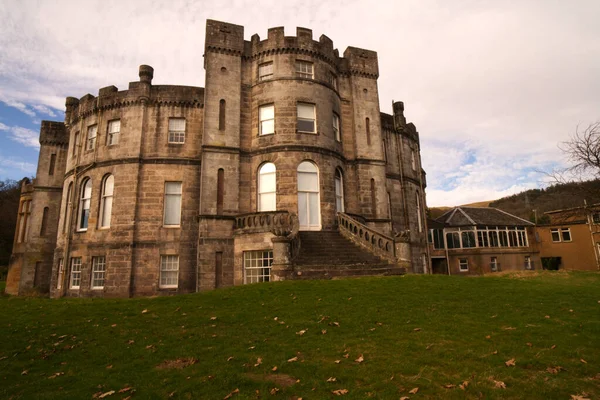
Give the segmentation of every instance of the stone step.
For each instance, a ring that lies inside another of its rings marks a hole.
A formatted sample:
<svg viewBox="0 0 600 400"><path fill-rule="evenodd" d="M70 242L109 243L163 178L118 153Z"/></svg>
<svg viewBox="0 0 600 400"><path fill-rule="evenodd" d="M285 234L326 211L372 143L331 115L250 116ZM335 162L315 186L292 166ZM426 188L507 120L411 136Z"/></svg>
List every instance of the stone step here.
<svg viewBox="0 0 600 400"><path fill-rule="evenodd" d="M298 280L323 279L334 279L358 277L371 276L383 276L402 275L406 274L406 269L389 265L370 268L371 267L356 268L335 268L331 266L322 266L323 268L302 269L300 270L294 271L293 275L289 277L289 279Z"/></svg>

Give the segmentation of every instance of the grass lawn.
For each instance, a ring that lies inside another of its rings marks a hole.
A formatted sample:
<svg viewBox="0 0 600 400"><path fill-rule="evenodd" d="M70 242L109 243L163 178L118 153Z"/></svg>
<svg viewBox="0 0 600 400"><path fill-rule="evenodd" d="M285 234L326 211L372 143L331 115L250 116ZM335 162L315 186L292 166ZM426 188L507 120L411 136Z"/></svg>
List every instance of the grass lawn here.
<svg viewBox="0 0 600 400"><path fill-rule="evenodd" d="M442 276L414 276L322 281L284 282L243 286L185 296L113 300L0 297L0 398L88 399L106 394L107 399L140 398L225 399L286 398L320 399L337 398L335 390L344 398L477 399L571 399L571 394L591 399L600 399L600 273L543 273L467 278Z"/></svg>

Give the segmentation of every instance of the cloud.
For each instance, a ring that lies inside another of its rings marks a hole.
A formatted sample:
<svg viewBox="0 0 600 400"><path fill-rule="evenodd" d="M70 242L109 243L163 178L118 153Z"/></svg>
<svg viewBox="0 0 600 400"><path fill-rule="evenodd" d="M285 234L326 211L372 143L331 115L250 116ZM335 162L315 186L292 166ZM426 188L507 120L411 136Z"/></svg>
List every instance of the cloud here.
<svg viewBox="0 0 600 400"><path fill-rule="evenodd" d="M6 125L0 122L0 131L5 131L9 130L9 127Z"/></svg>
<svg viewBox="0 0 600 400"><path fill-rule="evenodd" d="M51 109L48 107L44 105L38 105L40 104L36 105L33 105L32 107L39 112L47 115L51 117L55 117L57 116L55 112Z"/></svg>
<svg viewBox="0 0 600 400"><path fill-rule="evenodd" d="M0 129L0 130L7 131L10 139L26 146L38 149L40 148L39 139L39 133L27 128L22 127L18 126L14 126L7 129Z"/></svg>
<svg viewBox="0 0 600 400"><path fill-rule="evenodd" d="M19 159L11 158L4 157L0 155L0 164L3 170L7 169L5 168L16 169L31 175L35 173L37 168L35 164L23 161Z"/></svg>
<svg viewBox="0 0 600 400"><path fill-rule="evenodd" d="M22 112L31 117L35 117L36 115L34 111L30 109L24 104L20 102L13 100L7 99L9 100L2 100L5 104L9 106L17 109Z"/></svg>

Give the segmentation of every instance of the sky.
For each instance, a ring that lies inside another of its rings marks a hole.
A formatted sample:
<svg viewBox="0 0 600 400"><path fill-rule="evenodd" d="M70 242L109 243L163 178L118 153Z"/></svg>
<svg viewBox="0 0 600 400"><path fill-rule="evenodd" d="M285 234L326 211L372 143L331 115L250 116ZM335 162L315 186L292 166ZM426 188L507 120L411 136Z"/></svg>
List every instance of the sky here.
<svg viewBox="0 0 600 400"><path fill-rule="evenodd" d="M348 45L378 51L380 74L378 81L381 112L392 113L392 100L405 102L405 115L420 131L422 165L427 174L427 202L429 206L450 206L495 199L528 189L546 186L549 178L543 173L567 164L558 146L578 129L600 120L600 3L596 0L424 0L336 1L224 0L218 1L138 0L118 1L3 0L0 6L0 180L36 175L40 120L64 120L64 103L67 96L81 97L111 84L126 90L128 82L138 80L137 68L141 63L155 67L153 83L204 86L203 51L206 18L244 25L246 41L256 32L264 40L270 27L285 26L286 35L294 36L297 25L312 29L314 39L325 33L342 53Z"/></svg>

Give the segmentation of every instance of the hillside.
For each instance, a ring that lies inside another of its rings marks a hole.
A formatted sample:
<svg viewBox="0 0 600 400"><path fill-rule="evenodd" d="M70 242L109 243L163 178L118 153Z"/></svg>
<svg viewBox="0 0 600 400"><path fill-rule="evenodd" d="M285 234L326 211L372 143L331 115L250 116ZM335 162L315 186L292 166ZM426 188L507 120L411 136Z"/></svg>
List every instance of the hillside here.
<svg viewBox="0 0 600 400"><path fill-rule="evenodd" d="M573 183L558 185L554 185L544 189L532 189L514 195L491 201L485 201L462 205L469 207L494 207L528 220L534 221L534 214L533 210L537 210L538 222L543 222L548 218L544 216L544 212L561 209L582 206L584 205L584 198L588 204L600 203L600 180L595 180L581 183ZM452 207L435 207L429 209L430 217L436 219Z"/></svg>
<svg viewBox="0 0 600 400"><path fill-rule="evenodd" d="M59 299L0 297L0 377L0 398L75 399L105 398L121 400L133 394L134 399L331 399L343 394L342 399L382 398L443 399L526 399L570 398L571 394L596 399L600 394L598 367L600 363L598 304L599 274L589 273L544 272L473 278L441 276L417 276L265 283L242 286L189 295L127 299Z"/></svg>

